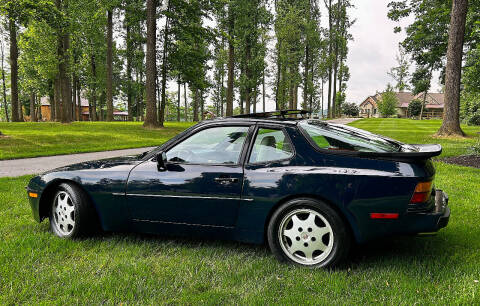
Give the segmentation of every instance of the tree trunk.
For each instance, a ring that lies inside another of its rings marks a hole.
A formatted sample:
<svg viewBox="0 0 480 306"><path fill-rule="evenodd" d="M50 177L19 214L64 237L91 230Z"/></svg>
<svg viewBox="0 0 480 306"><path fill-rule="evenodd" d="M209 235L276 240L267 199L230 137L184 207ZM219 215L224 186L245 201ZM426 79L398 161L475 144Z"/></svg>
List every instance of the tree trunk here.
<svg viewBox="0 0 480 306"><path fill-rule="evenodd" d="M6 93L6 79L5 75L4 58L4 45L3 36L1 42L0 48L1 46L1 60L2 78L3 98L3 102L5 114L6 122L9 122L9 116L7 100Z"/></svg>
<svg viewBox="0 0 480 306"><path fill-rule="evenodd" d="M157 119L156 96L156 56L156 0L146 0L147 24L147 31L146 74L146 116L144 124L144 127L155 128L160 126Z"/></svg>
<svg viewBox="0 0 480 306"><path fill-rule="evenodd" d="M78 116L78 121L83 121L82 114L81 96L81 86L79 81L77 77L77 100L78 106L77 110Z"/></svg>
<svg viewBox="0 0 480 306"><path fill-rule="evenodd" d="M309 46L307 41L305 49L305 68L304 79L303 98L303 109L307 109L308 107L308 88L309 68Z"/></svg>
<svg viewBox="0 0 480 306"><path fill-rule="evenodd" d="M193 91L194 93L193 110L193 120L194 122L198 122L199 121L198 112L198 89L196 88L195 87Z"/></svg>
<svg viewBox="0 0 480 306"><path fill-rule="evenodd" d="M30 121L33 122L37 122L36 110L35 97L35 93L32 91L30 94Z"/></svg>
<svg viewBox="0 0 480 306"><path fill-rule="evenodd" d="M204 94L202 89L200 92L200 101L201 117L202 122L205 118L204 103Z"/></svg>
<svg viewBox="0 0 480 306"><path fill-rule="evenodd" d="M130 31L130 27L128 23L130 21L126 20L127 25L126 26L126 51L127 65L126 69L127 77L127 103L128 121L133 121L133 110L132 89L132 63L133 51L132 40ZM126 14L127 16L127 11Z"/></svg>
<svg viewBox="0 0 480 306"><path fill-rule="evenodd" d="M228 67L227 86L226 109L226 116L233 116L233 109L234 73L235 58L234 49L234 40L233 42L234 36L234 15L233 11L232 4L230 4L229 9L229 37L228 44L229 48L228 53Z"/></svg>
<svg viewBox="0 0 480 306"><path fill-rule="evenodd" d="M187 85L188 84L184 83L184 97L185 111L184 109L185 113L185 122L189 121L188 120L188 107L187 90Z"/></svg>
<svg viewBox="0 0 480 306"><path fill-rule="evenodd" d="M164 43L162 57L162 73L161 104L159 110L159 126L163 126L165 115L166 98L167 74L168 51L169 45L169 29L170 21L168 15L166 18L164 34ZM167 11L170 12L171 6L170 1L168 1L168 7Z"/></svg>
<svg viewBox="0 0 480 306"><path fill-rule="evenodd" d="M55 112L54 121L61 121L62 114L62 110L61 91L61 83L59 77L58 73L54 81L54 96Z"/></svg>
<svg viewBox="0 0 480 306"><path fill-rule="evenodd" d="M180 80L177 80L178 89L177 92L177 122L180 122L180 115L181 97L181 85Z"/></svg>
<svg viewBox="0 0 480 306"><path fill-rule="evenodd" d="M107 11L107 44L106 67L106 103L107 108L106 121L114 121L113 114L113 16L113 12L111 9Z"/></svg>
<svg viewBox="0 0 480 306"><path fill-rule="evenodd" d="M265 111L266 94L265 89L265 72L264 70L262 77L262 107L264 113Z"/></svg>
<svg viewBox="0 0 480 306"><path fill-rule="evenodd" d="M19 114L21 111L21 106L19 105L18 92L18 56L17 33L17 29L15 21L12 17L9 20L10 49L10 61L11 83L11 99L12 121L17 122L21 121Z"/></svg>
<svg viewBox="0 0 480 306"><path fill-rule="evenodd" d="M447 136L463 136L465 135L460 126L459 114L460 96L461 71L466 18L468 7L468 0L453 0L447 51L447 61L445 83L445 104L442 125L436 135Z"/></svg>
<svg viewBox="0 0 480 306"><path fill-rule="evenodd" d="M96 78L97 77L96 70L96 65L95 56L93 53L90 58L91 63L92 76L94 80L91 90L91 100L89 104L90 110L90 121L96 121L98 120L97 115L97 105Z"/></svg>
<svg viewBox="0 0 480 306"><path fill-rule="evenodd" d="M329 57L328 78L328 87L327 106L328 110L327 112L327 116L329 119L332 115L331 102L331 93L332 85L331 87L332 77L332 63L330 62L332 50L332 21L331 0L329 0L329 4L327 8L328 9L329 29L329 34L328 51Z"/></svg>
<svg viewBox="0 0 480 306"><path fill-rule="evenodd" d="M78 121L78 114L77 109L78 111L77 104L77 78L75 74L73 78L72 95L72 115L73 121Z"/></svg>
<svg viewBox="0 0 480 306"><path fill-rule="evenodd" d="M71 85L70 79L68 75L68 70L70 42L70 37L68 32L63 28L59 30L58 45L58 59L59 57L58 71L60 87L61 102L62 104L61 111L61 123L69 123L72 121L71 106L72 108ZM57 0L57 8L62 11L66 11L67 7L67 2L65 1L62 6L62 0Z"/></svg>
<svg viewBox="0 0 480 306"><path fill-rule="evenodd" d="M245 95L245 112L246 114L250 114L251 104L251 96L252 92L251 83L252 79L251 70L251 42L250 35L247 35L245 50L245 74L246 78Z"/></svg>

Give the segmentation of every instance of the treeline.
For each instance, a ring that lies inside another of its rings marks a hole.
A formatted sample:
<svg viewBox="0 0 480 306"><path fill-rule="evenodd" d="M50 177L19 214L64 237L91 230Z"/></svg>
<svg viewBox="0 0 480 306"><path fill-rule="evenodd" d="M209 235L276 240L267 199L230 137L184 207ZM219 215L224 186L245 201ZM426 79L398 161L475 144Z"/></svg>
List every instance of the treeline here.
<svg viewBox="0 0 480 306"><path fill-rule="evenodd" d="M124 108L128 113L128 120L144 120L146 126L161 126L165 120L201 120L208 111L218 116L264 111L267 99L274 100L276 109L288 109L303 108L318 112L327 109L329 118L337 116L344 101L349 72L346 63L352 21L349 17L350 0L249 0L163 0L0 0L2 36L1 47L3 114L6 120L21 121L27 112L32 121L38 120L39 97L49 96L51 116L53 120L64 122L81 119L81 97L89 99L89 120L113 120L114 108Z"/></svg>

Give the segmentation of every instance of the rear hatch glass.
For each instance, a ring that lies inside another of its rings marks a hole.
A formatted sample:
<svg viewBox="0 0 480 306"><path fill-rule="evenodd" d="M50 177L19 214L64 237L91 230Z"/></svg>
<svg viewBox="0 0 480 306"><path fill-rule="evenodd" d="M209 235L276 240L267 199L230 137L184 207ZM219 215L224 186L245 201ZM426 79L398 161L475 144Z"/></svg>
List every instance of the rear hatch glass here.
<svg viewBox="0 0 480 306"><path fill-rule="evenodd" d="M388 152L402 152L400 151L414 152L418 150L413 146L404 144L398 141L349 126L334 124L330 124L320 120L304 120L299 123L300 128L304 131L306 135L315 146L321 149L349 151L368 152L377 152L381 153Z"/></svg>

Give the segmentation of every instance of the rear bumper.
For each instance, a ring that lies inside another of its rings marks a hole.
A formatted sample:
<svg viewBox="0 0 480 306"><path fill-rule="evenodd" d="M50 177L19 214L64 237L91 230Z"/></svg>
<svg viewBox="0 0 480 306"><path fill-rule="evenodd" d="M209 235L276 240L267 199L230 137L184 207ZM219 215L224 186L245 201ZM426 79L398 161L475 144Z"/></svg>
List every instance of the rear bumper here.
<svg viewBox="0 0 480 306"><path fill-rule="evenodd" d="M423 213L419 213L409 214L405 215L402 219L402 229L398 232L403 233L414 233L431 232L435 232L447 226L449 221L450 215L450 208L448 207L448 203L449 199L447 194L441 190L437 189L435 192L435 205L432 211Z"/></svg>
<svg viewBox="0 0 480 306"><path fill-rule="evenodd" d="M387 236L397 235L425 233L429 233L436 232L447 226L450 218L450 209L448 205L449 199L446 193L441 190L435 190L435 205L427 211L415 212L406 212L400 215L398 219L368 219L368 226L366 223L362 229L362 239L357 241L361 243L374 239Z"/></svg>

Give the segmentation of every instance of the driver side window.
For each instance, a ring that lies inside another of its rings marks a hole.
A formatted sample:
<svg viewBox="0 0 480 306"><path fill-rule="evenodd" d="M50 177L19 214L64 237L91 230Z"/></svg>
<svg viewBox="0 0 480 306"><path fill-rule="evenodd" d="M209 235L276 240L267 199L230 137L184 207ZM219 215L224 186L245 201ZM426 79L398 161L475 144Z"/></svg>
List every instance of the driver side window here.
<svg viewBox="0 0 480 306"><path fill-rule="evenodd" d="M234 126L230 127L215 127L202 130L189 137L169 150L166 154L169 162L189 163L198 164L238 164L241 151L247 135L249 127L243 126Z"/></svg>

